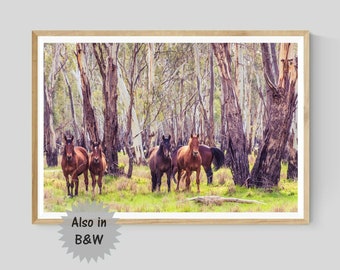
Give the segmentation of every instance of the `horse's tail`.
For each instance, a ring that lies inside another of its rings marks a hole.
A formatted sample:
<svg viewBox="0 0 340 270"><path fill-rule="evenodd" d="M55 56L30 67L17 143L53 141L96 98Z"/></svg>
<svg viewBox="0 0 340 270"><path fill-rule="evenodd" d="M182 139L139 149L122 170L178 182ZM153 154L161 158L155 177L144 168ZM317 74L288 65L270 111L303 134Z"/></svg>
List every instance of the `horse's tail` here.
<svg viewBox="0 0 340 270"><path fill-rule="evenodd" d="M211 147L211 149L213 156L213 161L212 161L214 165L214 170L216 171L224 165L225 157L224 158L224 153L219 149L215 147Z"/></svg>

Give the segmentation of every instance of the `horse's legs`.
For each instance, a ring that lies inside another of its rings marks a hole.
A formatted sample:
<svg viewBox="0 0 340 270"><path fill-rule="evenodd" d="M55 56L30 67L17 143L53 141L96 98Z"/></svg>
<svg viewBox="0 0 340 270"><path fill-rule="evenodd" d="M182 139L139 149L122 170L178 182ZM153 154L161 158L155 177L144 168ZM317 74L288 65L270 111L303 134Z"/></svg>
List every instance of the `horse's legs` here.
<svg viewBox="0 0 340 270"><path fill-rule="evenodd" d="M70 184L70 191L69 195L72 199L73 196L73 193L74 183L73 179L71 179Z"/></svg>
<svg viewBox="0 0 340 270"><path fill-rule="evenodd" d="M86 191L88 191L88 182L89 184L88 175L88 170L85 170L84 173L84 179Z"/></svg>
<svg viewBox="0 0 340 270"><path fill-rule="evenodd" d="M78 195L78 191L79 181L78 174L79 174L77 170L76 170L72 173L71 188L71 196L73 196L72 194L73 192L73 188L75 185L75 192L74 196L76 196Z"/></svg>
<svg viewBox="0 0 340 270"><path fill-rule="evenodd" d="M156 181L157 180L156 188L159 193L161 185L161 180L163 173L164 172L158 172L157 175Z"/></svg>
<svg viewBox="0 0 340 270"><path fill-rule="evenodd" d="M170 192L171 188L171 170L169 170L166 172L167 178L168 192Z"/></svg>
<svg viewBox="0 0 340 270"><path fill-rule="evenodd" d="M71 190L71 184L69 180L68 174L65 173L64 176L66 181L67 191L69 197L72 197Z"/></svg>
<svg viewBox="0 0 340 270"><path fill-rule="evenodd" d="M67 184L68 196L71 197L72 197L71 190L72 192L71 188L71 184L67 179Z"/></svg>
<svg viewBox="0 0 340 270"><path fill-rule="evenodd" d="M103 173L105 172L102 172L98 177L98 184L99 190L99 194L102 194L102 181Z"/></svg>
<svg viewBox="0 0 340 270"><path fill-rule="evenodd" d="M95 195L95 191L96 181L96 177L94 173L93 172L89 172L91 173L92 183L92 192L93 198Z"/></svg>
<svg viewBox="0 0 340 270"><path fill-rule="evenodd" d="M75 184L75 192L74 196L77 196L78 194L79 180L78 175L76 178L72 180Z"/></svg>
<svg viewBox="0 0 340 270"><path fill-rule="evenodd" d="M186 190L189 191L190 191L190 184L191 170L186 170Z"/></svg>
<svg viewBox="0 0 340 270"><path fill-rule="evenodd" d="M75 181L75 177L76 178L78 177L73 173L72 172L69 188L70 186L69 192L69 196L72 197L73 197L73 190Z"/></svg>
<svg viewBox="0 0 340 270"><path fill-rule="evenodd" d="M208 185L212 184L213 176L213 174L211 166L208 166L204 167L204 168L207 178L207 183Z"/></svg>
<svg viewBox="0 0 340 270"><path fill-rule="evenodd" d="M171 176L170 176L173 180L176 185L176 181L175 174L176 174L178 170L177 166L170 166L172 167L171 170Z"/></svg>
<svg viewBox="0 0 340 270"><path fill-rule="evenodd" d="M197 189L197 193L200 193L200 178L199 180L200 174L200 166L196 171L196 179Z"/></svg>
<svg viewBox="0 0 340 270"><path fill-rule="evenodd" d="M154 192L156 188L157 182L157 178L155 173L153 172L151 172L152 180L152 192Z"/></svg>
<svg viewBox="0 0 340 270"><path fill-rule="evenodd" d="M182 170L180 169L178 169L177 176L178 180L177 178L177 184L176 191L179 191L179 186L181 178Z"/></svg>

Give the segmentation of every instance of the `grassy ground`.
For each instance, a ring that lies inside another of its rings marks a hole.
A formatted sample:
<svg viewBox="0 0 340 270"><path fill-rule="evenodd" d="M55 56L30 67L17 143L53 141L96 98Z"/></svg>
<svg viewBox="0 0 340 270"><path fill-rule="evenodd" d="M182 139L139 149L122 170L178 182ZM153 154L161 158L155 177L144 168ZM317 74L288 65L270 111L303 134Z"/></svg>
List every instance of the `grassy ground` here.
<svg viewBox="0 0 340 270"><path fill-rule="evenodd" d="M233 182L231 173L228 168L222 168L214 172L213 185L208 186L205 174L203 170L201 172L200 196L214 195L251 200L255 200L265 203L263 204L223 203L210 205L204 205L185 199L197 196L197 190L194 172L192 176L191 187L191 192L175 192L176 185L173 181L171 184L171 192L167 193L167 187L165 175L163 176L161 190L159 193L151 193L151 187L150 172L148 166L134 166L133 175L130 180L124 176L119 177L105 176L102 195L96 194L95 198L92 197L92 187L90 178L89 192L85 192L84 178L80 175L79 196L72 198L68 198L67 195L66 183L60 167L44 168L44 206L46 212L63 212L71 209L73 204L80 201L93 200L100 202L109 207L111 211L118 212L297 212L298 187L297 182L286 179L287 165L283 164L281 171L281 179L278 187L270 191L260 189L235 186ZM124 163L125 156L121 156L120 160ZM254 157L250 157L251 164Z"/></svg>

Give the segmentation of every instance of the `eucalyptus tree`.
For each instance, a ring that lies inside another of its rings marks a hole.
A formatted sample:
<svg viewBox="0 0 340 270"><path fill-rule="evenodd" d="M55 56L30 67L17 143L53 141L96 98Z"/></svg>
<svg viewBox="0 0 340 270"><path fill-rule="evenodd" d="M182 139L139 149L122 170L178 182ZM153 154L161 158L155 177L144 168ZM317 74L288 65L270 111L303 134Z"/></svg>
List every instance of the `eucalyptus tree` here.
<svg viewBox="0 0 340 270"><path fill-rule="evenodd" d="M97 122L92 104L92 95L91 86L89 78L89 66L86 60L86 55L91 53L89 44L81 43L76 43L76 51L75 53L77 61L79 73L80 73L81 85L83 105L83 115L85 120L84 122L85 126L85 130L89 136L90 140L97 142L99 141L99 132Z"/></svg>
<svg viewBox="0 0 340 270"><path fill-rule="evenodd" d="M212 44L218 66L223 94L224 114L222 126L226 126L225 142L224 144L226 148L226 157L230 164L229 165L232 171L234 184L242 186L244 185L249 177L249 166L248 157L246 149L246 137L243 128L242 114L235 88L235 83L232 77L231 58L230 50L231 44L225 43L214 43Z"/></svg>
<svg viewBox="0 0 340 270"><path fill-rule="evenodd" d="M97 62L102 81L102 90L104 101L104 120L103 143L103 149L108 161L108 172L111 174L115 174L119 172L118 165L119 135L118 132L118 107L117 109L118 91L117 87L118 81L118 75L117 71L118 63L118 56L119 44L115 44L111 43L107 44L99 44L95 43L92 44L93 52Z"/></svg>
<svg viewBox="0 0 340 270"><path fill-rule="evenodd" d="M60 62L61 64L60 51L63 44L45 44L44 51L44 112L44 151L46 155L46 161L48 166L58 166L58 149L56 141L56 137L54 123L54 106L53 102L54 96L56 89L57 81L60 71Z"/></svg>
<svg viewBox="0 0 340 270"><path fill-rule="evenodd" d="M269 188L277 186L280 180L281 167L281 163L289 136L293 119L294 113L297 107L297 95L296 86L298 75L298 59L296 55L296 45L289 43L281 43L279 49L278 80L273 82L273 76L270 76L276 72L276 64L270 60L265 53L263 53L264 63L264 76L269 90L268 94L267 103L268 117L261 144L248 184L250 186ZM262 44L262 47L268 47L268 44Z"/></svg>

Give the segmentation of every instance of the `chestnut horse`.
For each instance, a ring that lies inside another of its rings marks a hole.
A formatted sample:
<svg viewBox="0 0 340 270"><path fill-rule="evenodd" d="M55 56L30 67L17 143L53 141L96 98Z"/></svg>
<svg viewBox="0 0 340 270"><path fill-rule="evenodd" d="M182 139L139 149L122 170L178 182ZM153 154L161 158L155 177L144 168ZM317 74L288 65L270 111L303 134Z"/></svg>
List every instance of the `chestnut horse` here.
<svg viewBox="0 0 340 270"><path fill-rule="evenodd" d="M153 147L149 152L149 167L151 172L152 184L152 192L156 191L154 190L160 191L161 179L164 173L166 173L167 177L168 192L170 192L170 188L171 180L170 182L171 172L171 146L170 142L171 136L169 135L167 140L163 134L162 141L159 146Z"/></svg>
<svg viewBox="0 0 340 270"><path fill-rule="evenodd" d="M79 175L84 174L85 185L86 187L86 191L88 191L88 175L89 161L87 152L85 148L78 146L73 146L73 139L74 139L73 135L69 138L64 135L65 143L64 149L61 162L62 171L66 180L68 195L69 197L73 197L73 187L75 186L74 196L78 195L79 178L78 180ZM69 176L71 176L71 181L69 181Z"/></svg>
<svg viewBox="0 0 340 270"><path fill-rule="evenodd" d="M176 191L179 191L179 185L183 171L187 172L186 173L186 190L190 190L190 178L192 171L196 171L196 176L197 192L200 193L200 178L199 180L200 175L200 171L202 163L202 159L199 150L199 135L191 135L191 138L189 140L188 145L180 147L177 151L177 156L176 160L178 173L178 178Z"/></svg>
<svg viewBox="0 0 340 270"><path fill-rule="evenodd" d="M224 165L224 153L219 149L215 147L210 147L206 145L199 145L199 152L201 156L202 160L202 165L206 174L207 178L207 183L208 185L212 184L213 179L213 175L212 164L214 165L214 171L216 171ZM172 153L172 178L176 184L175 174L177 173L177 152L179 148Z"/></svg>
<svg viewBox="0 0 340 270"><path fill-rule="evenodd" d="M96 182L97 182L99 189L99 194L102 194L102 179L107 169L107 164L105 155L102 151L102 148L100 142L92 142L91 140L92 151L89 155L89 168L92 180L92 188L93 197L95 194L95 190ZM98 178L96 181L96 176L98 176Z"/></svg>

